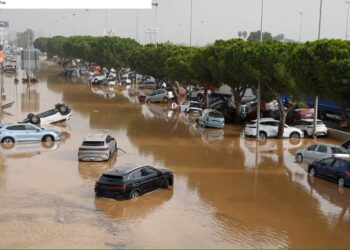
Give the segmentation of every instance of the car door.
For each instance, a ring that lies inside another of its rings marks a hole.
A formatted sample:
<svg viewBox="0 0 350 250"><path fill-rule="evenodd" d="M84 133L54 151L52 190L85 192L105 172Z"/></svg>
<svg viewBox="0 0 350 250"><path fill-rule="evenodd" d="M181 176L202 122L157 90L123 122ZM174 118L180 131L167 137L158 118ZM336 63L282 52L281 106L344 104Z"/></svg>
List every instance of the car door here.
<svg viewBox="0 0 350 250"><path fill-rule="evenodd" d="M24 125L25 129L25 137L27 140L36 141L41 141L42 137L42 135L41 131L37 128L31 125Z"/></svg>
<svg viewBox="0 0 350 250"><path fill-rule="evenodd" d="M155 90L155 91L151 93L149 98L150 98L152 102L156 102L158 90Z"/></svg>
<svg viewBox="0 0 350 250"><path fill-rule="evenodd" d="M129 178L128 178L131 183L132 183L133 189L138 189L142 192L140 193L144 193L148 192L147 189L147 181L146 176L143 176L142 173L141 169L137 169L135 170L129 174Z"/></svg>
<svg viewBox="0 0 350 250"><path fill-rule="evenodd" d="M315 155L314 154L318 146L318 144L314 144L312 145L311 145L304 151L303 156L305 159L311 161L309 160L313 160L315 159Z"/></svg>
<svg viewBox="0 0 350 250"><path fill-rule="evenodd" d="M148 192L152 191L160 187L161 179L162 178L158 175L159 171L149 166L145 166L147 167L143 167L141 170L142 177L145 177L144 184L144 189Z"/></svg>
<svg viewBox="0 0 350 250"><path fill-rule="evenodd" d="M325 145L320 144L314 153L314 158L317 159L321 159L326 157L329 156L327 146Z"/></svg>
<svg viewBox="0 0 350 250"><path fill-rule="evenodd" d="M325 169L325 177L330 179L333 180L338 180L341 175L343 167L347 165L345 161L341 159L335 159L333 163L331 165L327 165Z"/></svg>
<svg viewBox="0 0 350 250"><path fill-rule="evenodd" d="M26 141L26 133L24 125L14 125L6 128L8 136L12 137L17 141Z"/></svg>
<svg viewBox="0 0 350 250"><path fill-rule="evenodd" d="M323 177L328 178L327 174L328 170L328 167L332 165L334 161L334 158L327 158L322 160L321 159L319 167L317 169L317 174Z"/></svg>

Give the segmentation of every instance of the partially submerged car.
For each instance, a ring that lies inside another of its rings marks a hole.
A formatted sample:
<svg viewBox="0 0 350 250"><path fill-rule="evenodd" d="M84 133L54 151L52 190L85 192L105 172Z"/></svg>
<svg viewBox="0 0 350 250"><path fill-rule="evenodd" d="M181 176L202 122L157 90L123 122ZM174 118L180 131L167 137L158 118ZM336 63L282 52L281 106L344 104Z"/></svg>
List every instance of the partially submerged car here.
<svg viewBox="0 0 350 250"><path fill-rule="evenodd" d="M184 103L180 104L180 110L181 112L192 113L201 113L203 111L202 104L196 101L185 101Z"/></svg>
<svg viewBox="0 0 350 250"><path fill-rule="evenodd" d="M300 163L304 161L304 160L309 161L318 160L324 158L333 156L336 157L344 157L349 158L350 154L347 150L340 146L329 144L325 144L317 143L315 144L309 145L309 146L303 149L299 149L297 152L295 157L297 162Z"/></svg>
<svg viewBox="0 0 350 250"><path fill-rule="evenodd" d="M8 148L12 148L15 142L36 141L50 142L51 141L60 141L60 132L56 130L47 128L40 128L31 124L27 123L18 123L16 124L11 124L1 125L0 130L0 140L3 145L3 147Z"/></svg>
<svg viewBox="0 0 350 250"><path fill-rule="evenodd" d="M15 64L8 64L4 66L4 72L7 73L16 73L17 69L17 68Z"/></svg>
<svg viewBox="0 0 350 250"><path fill-rule="evenodd" d="M155 89L156 87L156 82L152 80L148 79L144 81L139 85L139 88L144 89Z"/></svg>
<svg viewBox="0 0 350 250"><path fill-rule="evenodd" d="M111 136L107 134L89 134L84 140L79 148L78 157L79 160L84 161L106 161L110 159L113 154L117 151L117 143L115 139Z"/></svg>
<svg viewBox="0 0 350 250"><path fill-rule="evenodd" d="M313 135L313 129L314 119L299 119L301 120L296 120L295 122L290 125L292 126L300 129L304 132L304 136L307 137L308 137ZM328 134L328 130L325 124L321 120L317 120L316 131L316 135L319 136L325 136Z"/></svg>
<svg viewBox="0 0 350 250"><path fill-rule="evenodd" d="M151 166L146 165L128 164L124 164L104 173L98 180L95 185L95 192L97 197L101 197L119 199L131 199L160 188L167 188L173 185L174 181L173 173L169 170L165 169L157 169Z"/></svg>
<svg viewBox="0 0 350 250"><path fill-rule="evenodd" d="M272 118L261 118L260 121L259 132L259 136L262 140L267 138L268 137L276 137L278 132L279 121ZM296 138L294 139L303 138L304 134L300 129L292 127L285 125L284 130L283 137L286 138ZM246 123L244 130L245 137L246 136L251 136L255 137L257 132L257 120L253 120L251 121Z"/></svg>
<svg viewBox="0 0 350 250"><path fill-rule="evenodd" d="M69 120L72 114L71 108L64 104L56 104L54 108L50 110L37 114L29 113L25 119L22 121L26 123L29 122L36 125L41 124L47 124L59 122L63 122Z"/></svg>
<svg viewBox="0 0 350 250"><path fill-rule="evenodd" d="M159 102L163 102L168 103L169 101L170 100L174 98L174 95L172 91L168 91L165 89L158 89L149 94L145 94L145 102L150 103Z"/></svg>
<svg viewBox="0 0 350 250"><path fill-rule="evenodd" d="M205 109L201 115L197 120L197 122L198 124L203 126L203 127L222 128L224 128L225 123L225 119L222 113L216 110L212 109Z"/></svg>

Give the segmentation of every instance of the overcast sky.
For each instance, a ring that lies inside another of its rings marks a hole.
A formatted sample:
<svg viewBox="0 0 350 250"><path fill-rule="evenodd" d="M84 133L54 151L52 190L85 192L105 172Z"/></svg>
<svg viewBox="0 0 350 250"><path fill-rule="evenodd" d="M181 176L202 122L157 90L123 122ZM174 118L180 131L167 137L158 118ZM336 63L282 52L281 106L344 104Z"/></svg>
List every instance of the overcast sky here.
<svg viewBox="0 0 350 250"><path fill-rule="evenodd" d="M117 36L136 38L137 10L131 10L33 10L4 10L0 11L0 20L8 20L10 24L10 32L23 31L28 27L33 29L37 36L70 35L101 35L106 26L106 12L107 14L107 27L113 31ZM192 44L203 44L212 42L217 39L227 39L237 36L238 31L257 31L260 27L260 14L261 0L193 0L193 17ZM287 38L299 40L300 12L303 12L302 41L317 39L320 0L265 0L263 30L268 31L275 35L284 33ZM161 42L170 40L175 43L189 43L190 31L190 0L158 0L157 19L159 32L156 39ZM321 38L345 38L347 7L345 0L323 0L323 6ZM145 32L145 28L151 28L155 26L155 19L156 13L155 9L139 10L138 35L138 41L142 43L149 42L150 38Z"/></svg>

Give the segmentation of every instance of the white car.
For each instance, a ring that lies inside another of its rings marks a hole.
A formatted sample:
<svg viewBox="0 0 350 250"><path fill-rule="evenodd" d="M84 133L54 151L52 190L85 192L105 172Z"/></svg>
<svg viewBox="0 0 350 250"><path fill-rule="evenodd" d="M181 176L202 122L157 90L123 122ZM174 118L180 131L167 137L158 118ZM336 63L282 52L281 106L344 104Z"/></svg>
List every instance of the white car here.
<svg viewBox="0 0 350 250"><path fill-rule="evenodd" d="M304 136L307 137L312 136L313 132L313 126L314 120L312 119L302 119L295 121L291 126L301 129L304 133ZM317 136L325 136L328 134L328 130L326 126L321 120L317 120L316 133Z"/></svg>
<svg viewBox="0 0 350 250"><path fill-rule="evenodd" d="M85 137L83 142L79 148L78 157L79 160L84 161L105 161L110 159L113 154L117 151L117 143L115 139L111 136L107 134L90 134L86 138Z"/></svg>
<svg viewBox="0 0 350 250"><path fill-rule="evenodd" d="M22 121L26 123L29 122L36 125L41 124L49 124L59 122L63 122L69 120L72 114L71 110L67 105L63 104L56 104L54 109L49 110L38 114L29 113L25 119Z"/></svg>
<svg viewBox="0 0 350 250"><path fill-rule="evenodd" d="M328 144L323 144L318 143L310 145L304 149L302 149L298 150L295 157L297 162L300 163L304 161L304 160L309 161L318 160L327 157L343 157L347 158L350 156L348 151L342 147L340 146Z"/></svg>
<svg viewBox="0 0 350 250"><path fill-rule="evenodd" d="M195 101L186 101L180 105L180 108L181 112L187 112L185 113L196 112L201 113L203 110L202 106L199 102Z"/></svg>
<svg viewBox="0 0 350 250"><path fill-rule="evenodd" d="M259 131L259 135L261 139L264 139L268 137L276 137L278 132L278 129L279 121L272 118L261 118L260 121ZM300 138L304 137L304 133L300 129L292 127L285 125L284 130L283 137L286 138ZM251 136L255 137L256 136L257 126L257 120L253 120L249 122L248 122L245 127L244 132L246 136Z"/></svg>

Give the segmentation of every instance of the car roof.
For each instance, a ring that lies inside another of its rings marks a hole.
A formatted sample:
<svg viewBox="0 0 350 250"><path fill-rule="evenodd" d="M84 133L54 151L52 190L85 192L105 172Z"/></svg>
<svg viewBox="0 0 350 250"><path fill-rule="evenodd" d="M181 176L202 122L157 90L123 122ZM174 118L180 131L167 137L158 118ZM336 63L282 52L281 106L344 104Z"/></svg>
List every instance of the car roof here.
<svg viewBox="0 0 350 250"><path fill-rule="evenodd" d="M119 176L123 176L139 168L144 167L149 165L136 164L132 163L126 163L113 168L105 173L106 174Z"/></svg>
<svg viewBox="0 0 350 250"><path fill-rule="evenodd" d="M295 121L301 121L312 122L315 120L311 118L312 119L301 119ZM321 121L323 120L317 119L317 121Z"/></svg>
<svg viewBox="0 0 350 250"><path fill-rule="evenodd" d="M36 127L35 125L27 122L20 122L16 123L10 123L0 124L0 127L6 127L18 125L30 125Z"/></svg>
<svg viewBox="0 0 350 250"><path fill-rule="evenodd" d="M261 117L260 122L264 122L269 121L280 122L278 120L271 118L262 118ZM251 120L254 122L257 122L256 118L255 120Z"/></svg>
<svg viewBox="0 0 350 250"><path fill-rule="evenodd" d="M333 144L321 143L319 143L315 142L317 143L313 143L308 146L308 147L312 145L317 145L315 144L320 145L321 145L329 147L335 147L339 148L342 146Z"/></svg>
<svg viewBox="0 0 350 250"><path fill-rule="evenodd" d="M88 136L84 138L84 141L104 141L105 139L108 135L109 134L89 134Z"/></svg>

